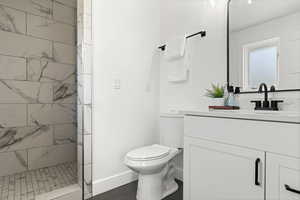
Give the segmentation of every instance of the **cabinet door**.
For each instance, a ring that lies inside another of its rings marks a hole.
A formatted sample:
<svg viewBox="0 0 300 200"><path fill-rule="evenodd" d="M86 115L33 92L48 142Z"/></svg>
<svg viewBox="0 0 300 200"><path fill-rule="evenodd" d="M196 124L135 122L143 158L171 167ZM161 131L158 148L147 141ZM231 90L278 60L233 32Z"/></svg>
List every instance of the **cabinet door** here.
<svg viewBox="0 0 300 200"><path fill-rule="evenodd" d="M293 158L267 153L266 158L266 167L267 165L266 172L266 194L267 200L300 200L300 159Z"/></svg>
<svg viewBox="0 0 300 200"><path fill-rule="evenodd" d="M187 137L185 137L184 154L184 200L264 200L264 171L265 153L263 152L218 143L210 142L203 140Z"/></svg>

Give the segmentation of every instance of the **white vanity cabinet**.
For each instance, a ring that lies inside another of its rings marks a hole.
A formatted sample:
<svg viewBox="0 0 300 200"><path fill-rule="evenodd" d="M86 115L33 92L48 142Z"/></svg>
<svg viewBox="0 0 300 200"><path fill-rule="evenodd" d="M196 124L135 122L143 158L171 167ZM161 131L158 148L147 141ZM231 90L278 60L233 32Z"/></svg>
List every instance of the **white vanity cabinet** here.
<svg viewBox="0 0 300 200"><path fill-rule="evenodd" d="M284 156L267 153L266 156L266 160L267 164L266 169L267 174L266 179L266 200L300 200L300 159L297 159Z"/></svg>
<svg viewBox="0 0 300 200"><path fill-rule="evenodd" d="M209 142L202 140L190 138L185 138L185 155L184 153L185 161L185 174L184 185L185 189L184 196L185 194L184 200L239 200L264 200L264 175L263 170L265 158L264 152L252 150L216 143ZM256 172L258 173L256 178L255 176Z"/></svg>
<svg viewBox="0 0 300 200"><path fill-rule="evenodd" d="M206 116L204 114L197 116L185 116L185 123L184 152L184 200L300 200L300 194L297 194L297 190L300 190L300 124L294 123L263 121Z"/></svg>

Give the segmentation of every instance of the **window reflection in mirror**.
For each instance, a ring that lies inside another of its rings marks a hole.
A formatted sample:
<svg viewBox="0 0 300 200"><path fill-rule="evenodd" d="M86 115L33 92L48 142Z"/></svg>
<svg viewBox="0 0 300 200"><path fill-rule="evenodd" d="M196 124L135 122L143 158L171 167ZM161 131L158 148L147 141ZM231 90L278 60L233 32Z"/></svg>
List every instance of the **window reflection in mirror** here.
<svg viewBox="0 0 300 200"><path fill-rule="evenodd" d="M273 40L262 41L245 45L243 51L244 62L243 63L243 69L244 83L243 87L247 90L253 90L253 89L257 90L259 85L264 82L268 85L278 85L279 79L278 75L279 67L279 51L278 53L279 45L279 39L271 39Z"/></svg>
<svg viewBox="0 0 300 200"><path fill-rule="evenodd" d="M281 90L296 89L300 89L300 0L252 0L251 4L246 0L231 0L229 4L229 67L229 83L235 86L240 86L243 91L250 91L257 90L260 83L265 82L268 86L275 85L277 89Z"/></svg>

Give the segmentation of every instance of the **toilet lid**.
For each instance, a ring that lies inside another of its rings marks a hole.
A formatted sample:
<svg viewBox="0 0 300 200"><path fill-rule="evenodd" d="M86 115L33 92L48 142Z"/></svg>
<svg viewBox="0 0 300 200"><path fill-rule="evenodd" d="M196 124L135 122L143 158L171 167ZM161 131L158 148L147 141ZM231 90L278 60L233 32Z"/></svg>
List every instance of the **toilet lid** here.
<svg viewBox="0 0 300 200"><path fill-rule="evenodd" d="M151 146L143 147L132 151L127 154L127 158L138 161L152 160L159 159L166 157L170 152L170 148L158 145L153 145Z"/></svg>

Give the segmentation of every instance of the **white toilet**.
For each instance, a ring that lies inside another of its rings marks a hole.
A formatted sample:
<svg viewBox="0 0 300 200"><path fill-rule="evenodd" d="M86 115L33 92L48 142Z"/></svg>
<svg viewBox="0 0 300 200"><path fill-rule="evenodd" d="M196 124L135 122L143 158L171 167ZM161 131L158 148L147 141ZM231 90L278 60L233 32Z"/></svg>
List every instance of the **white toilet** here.
<svg viewBox="0 0 300 200"><path fill-rule="evenodd" d="M126 154L125 159L125 163L129 168L138 173L138 181L137 200L159 200L173 193L178 189L178 185L175 181L175 166L172 160L180 151L179 148L183 148L183 115L168 114L164 114L160 116L160 144L156 144L148 146L133 150Z"/></svg>

